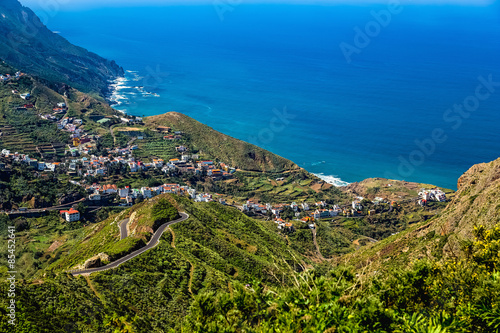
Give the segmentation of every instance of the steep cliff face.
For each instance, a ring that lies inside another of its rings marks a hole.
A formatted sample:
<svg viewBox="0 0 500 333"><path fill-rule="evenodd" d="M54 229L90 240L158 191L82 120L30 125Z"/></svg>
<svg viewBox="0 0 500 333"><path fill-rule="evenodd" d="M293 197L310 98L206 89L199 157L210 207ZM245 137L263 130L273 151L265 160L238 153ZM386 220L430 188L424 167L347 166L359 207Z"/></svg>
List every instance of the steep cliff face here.
<svg viewBox="0 0 500 333"><path fill-rule="evenodd" d="M356 265L377 265L383 262L392 261L396 263L407 264L416 259L427 258L431 260L439 260L443 258L464 256L464 246L474 239L474 227L481 225L489 229L500 222L500 159L487 163L474 165L458 179L458 190L444 210L426 223L416 225L401 233L390 237L361 251L348 256L350 261Z"/></svg>
<svg viewBox="0 0 500 333"><path fill-rule="evenodd" d="M472 238L474 227L480 225L490 228L496 224L500 223L500 158L492 162L475 165L471 168L459 178L457 195L455 197L445 210L443 215L436 223L435 229L443 235L448 236L448 241L442 250L446 253L455 253L460 252L461 245L464 241Z"/></svg>
<svg viewBox="0 0 500 333"><path fill-rule="evenodd" d="M123 70L113 61L107 60L80 47L74 45L61 36L49 30L41 21L32 10L23 6L16 0L1 0L0 5L0 59L24 71L55 83L66 83L86 92L95 91L105 95L109 80L123 74Z"/></svg>

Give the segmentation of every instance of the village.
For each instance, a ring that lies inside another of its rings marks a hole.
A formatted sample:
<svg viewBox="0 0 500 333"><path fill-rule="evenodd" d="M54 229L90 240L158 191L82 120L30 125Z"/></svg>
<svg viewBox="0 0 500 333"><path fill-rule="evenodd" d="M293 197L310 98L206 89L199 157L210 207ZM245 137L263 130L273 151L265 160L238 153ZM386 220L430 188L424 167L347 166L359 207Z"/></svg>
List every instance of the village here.
<svg viewBox="0 0 500 333"><path fill-rule="evenodd" d="M178 170L184 173L190 173L207 176L215 180L230 177L236 170L224 163L217 163L211 160L201 161L197 160L198 154L186 155L186 148L182 146L177 147L181 157L167 161L160 159L154 159L149 163L144 163L132 157L132 151L137 148L130 146L126 148L117 148L110 150L108 156L97 156L69 157L66 162L45 162L32 158L25 154L13 153L5 149L0 152L0 170L5 170L7 163L19 163L40 172L65 172L69 175L82 177L106 175L110 166L115 165L123 166L130 173L136 173L142 170L157 169L165 173ZM328 204L324 201L311 203L305 202L280 203L276 204L264 203L248 200L240 206L234 206L247 214L265 217L271 216L279 230L293 230L293 224L283 218L283 212L288 209L293 212L293 220L307 224L310 229L315 228L315 221L339 216L348 217L359 217L363 215L362 197L357 197L348 205ZM87 201L99 203L104 195L116 196L119 206L130 206L140 200L149 199L160 194L169 193L186 196L197 202L208 202L217 201L224 205L228 205L226 201L220 194L204 193L199 193L192 187L173 183L151 187L131 188L127 186L120 188L112 184L106 184L79 182L72 180L73 184L83 187L88 194ZM424 206L429 202L435 201L442 202L446 201L446 194L440 189L422 190L419 193L418 205ZM74 209L60 211L62 216L68 222L80 220L80 213ZM376 205L380 203L388 203L383 198L377 197L371 203ZM73 146L71 150L77 149L79 154L87 154L80 146ZM373 215L375 210L367 210L368 215ZM391 208L396 202L390 202Z"/></svg>
<svg viewBox="0 0 500 333"><path fill-rule="evenodd" d="M85 132L82 119L68 116L68 105L64 102L58 102L53 108L51 114L38 114L39 118L56 123L57 129L69 133L71 143L67 143L64 148L64 158L59 161L45 160L45 161L5 149L0 152L0 170L5 170L11 163L17 163L30 168L35 172L50 172L65 173L72 178L71 183L83 187L87 194L86 200L98 204L104 196L114 196L118 205L123 207L130 206L139 201L165 193L170 193L187 196L197 202L206 202L217 201L227 206L225 199L219 194L199 193L192 187L178 184L164 184L159 186L134 188L127 186L120 188L113 184L100 184L97 180L109 175L110 168L118 169L126 174L136 174L153 170L157 170L167 175L174 173L210 178L216 181L232 178L237 169L225 163L201 159L199 154L190 153L188 147L181 145L175 147L178 157L167 160L151 157L145 162L135 157L134 152L141 148L134 141L145 139L140 135L136 136L124 147L105 148L105 154L97 154L97 145L100 139L100 135L92 135ZM293 230L292 220L306 223L310 229L315 228L315 221L340 216L350 218L363 216L362 197L357 197L350 205L328 204L324 201L315 202L287 203L260 203L249 200L240 205L232 203L246 214L270 218L275 222L279 230ZM438 189L427 190L422 189L417 203L423 206L432 201L446 202L446 194ZM128 125L142 123L142 118L124 115L120 117L116 115L101 118L96 122L102 126L107 126L110 122ZM163 140L175 142L183 138L184 133L165 126L158 126L155 131L162 134ZM60 211L62 217L69 222L78 221L81 213L72 208ZM0 80L7 81L20 78L24 73L18 72L15 76L1 75ZM31 97L30 93L20 93L16 90L11 91L27 102ZM16 108L20 109L36 111L34 104L25 104ZM387 203L384 199L376 197L371 204ZM286 210L293 213L286 218L282 215ZM367 210L366 215L376 214L374 210ZM284 177L276 180L283 181ZM396 203L390 202L391 207Z"/></svg>

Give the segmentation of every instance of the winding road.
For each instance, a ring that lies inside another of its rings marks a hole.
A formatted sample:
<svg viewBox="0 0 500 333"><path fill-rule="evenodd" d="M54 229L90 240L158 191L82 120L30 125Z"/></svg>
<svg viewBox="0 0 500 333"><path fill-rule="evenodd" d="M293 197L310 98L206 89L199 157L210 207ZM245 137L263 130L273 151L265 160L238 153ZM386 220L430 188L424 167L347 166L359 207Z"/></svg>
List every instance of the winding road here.
<svg viewBox="0 0 500 333"><path fill-rule="evenodd" d="M121 220L119 224L121 240L126 239L124 238L128 237L127 225L129 222L129 218L125 218L127 219Z"/></svg>
<svg viewBox="0 0 500 333"><path fill-rule="evenodd" d="M89 274L103 271L116 268L120 265L155 247L159 244L160 238L168 226L187 220L189 217L189 215L185 213L180 213L181 217L173 221L168 222L161 225L154 234L153 236L146 246L131 253L105 266L96 268L92 268L83 270L77 270L67 271L74 276L83 275L89 275ZM124 222L129 220L124 220L120 222L120 227L121 231L125 226L125 233L121 232L121 239L123 239L124 234L126 238L126 224L128 224Z"/></svg>

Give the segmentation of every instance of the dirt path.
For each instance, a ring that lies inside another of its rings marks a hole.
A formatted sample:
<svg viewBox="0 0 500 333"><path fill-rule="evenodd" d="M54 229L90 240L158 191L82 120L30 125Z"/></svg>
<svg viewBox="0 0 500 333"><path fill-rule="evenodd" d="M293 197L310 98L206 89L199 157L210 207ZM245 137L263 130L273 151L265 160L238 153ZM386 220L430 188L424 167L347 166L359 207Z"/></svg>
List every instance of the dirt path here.
<svg viewBox="0 0 500 333"><path fill-rule="evenodd" d="M130 140L129 140L127 144L128 146L132 145L132 144L137 138L138 137L134 137Z"/></svg>
<svg viewBox="0 0 500 333"><path fill-rule="evenodd" d="M192 284L195 267L195 266L182 252L177 249L176 249L175 242L175 232L171 229L173 228L169 228L169 230L172 235L173 239L171 243L172 248L173 248L187 261L188 261L191 267L190 270L190 276L188 284L188 290L193 297L194 297L194 293L192 291Z"/></svg>
<svg viewBox="0 0 500 333"><path fill-rule="evenodd" d="M172 235L173 239L171 243L171 245L174 249L175 247L175 233L172 228L169 228L169 230Z"/></svg>
<svg viewBox="0 0 500 333"><path fill-rule="evenodd" d="M114 133L114 126L116 125L113 125L109 127L110 133L111 134L113 138L113 141L114 145L112 146L116 147L116 137Z"/></svg>
<svg viewBox="0 0 500 333"><path fill-rule="evenodd" d="M319 244L318 246L316 235L316 224L314 229L312 229L313 237L313 241L317 251L318 255L322 261L329 260L325 258L324 257L320 251Z"/></svg>
<svg viewBox="0 0 500 333"><path fill-rule="evenodd" d="M88 275L86 275L84 276L89 286L96 296L100 299L101 299L101 296L97 291L93 285Z"/></svg>

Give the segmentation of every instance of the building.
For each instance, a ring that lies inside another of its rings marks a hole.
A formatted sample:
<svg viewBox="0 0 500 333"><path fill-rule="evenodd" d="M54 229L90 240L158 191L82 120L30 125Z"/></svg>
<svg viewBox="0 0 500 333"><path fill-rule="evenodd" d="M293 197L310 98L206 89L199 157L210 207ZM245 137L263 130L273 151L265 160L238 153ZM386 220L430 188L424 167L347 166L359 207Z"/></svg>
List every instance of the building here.
<svg viewBox="0 0 500 333"><path fill-rule="evenodd" d="M112 194L117 193L118 189L116 185L108 184L107 185L103 185L101 188L102 193L105 194Z"/></svg>
<svg viewBox="0 0 500 333"><path fill-rule="evenodd" d="M140 169L138 169L138 165L134 162L129 162L130 172L136 172Z"/></svg>
<svg viewBox="0 0 500 333"><path fill-rule="evenodd" d="M117 191L119 191L119 197L122 198L126 198L129 194L129 187L124 187L126 188L121 188Z"/></svg>
<svg viewBox="0 0 500 333"><path fill-rule="evenodd" d="M67 222L72 222L79 221L80 219L80 212L72 208L70 210L66 210L60 211L60 213Z"/></svg>
<svg viewBox="0 0 500 333"><path fill-rule="evenodd" d="M101 200L101 196L97 190L96 192L90 195L89 196L89 200L94 201L99 201Z"/></svg>
<svg viewBox="0 0 500 333"><path fill-rule="evenodd" d="M182 152L186 152L188 150L187 147L183 146L178 146L177 148L176 146L176 151L182 153Z"/></svg>
<svg viewBox="0 0 500 333"><path fill-rule="evenodd" d="M221 170L219 169L210 169L212 170L208 170L207 175L209 176L218 177L216 176L221 176L222 174Z"/></svg>
<svg viewBox="0 0 500 333"><path fill-rule="evenodd" d="M152 197L152 193L150 188L142 187L141 189L141 193L144 198L150 198Z"/></svg>

